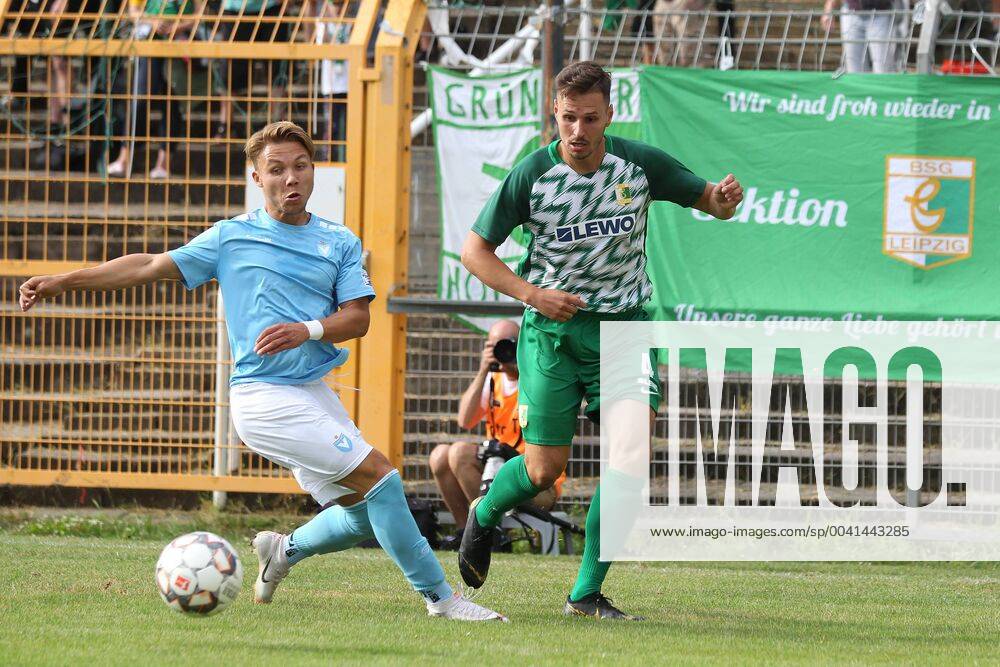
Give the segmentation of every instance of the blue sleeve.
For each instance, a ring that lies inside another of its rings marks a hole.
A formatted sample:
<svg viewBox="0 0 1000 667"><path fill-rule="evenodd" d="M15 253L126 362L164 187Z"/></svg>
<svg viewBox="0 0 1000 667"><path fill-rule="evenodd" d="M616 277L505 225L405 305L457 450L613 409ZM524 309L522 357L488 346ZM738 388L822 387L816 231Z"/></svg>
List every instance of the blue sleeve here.
<svg viewBox="0 0 1000 667"><path fill-rule="evenodd" d="M362 263L362 249L360 240L355 237L346 247L342 261L340 265L336 281L335 290L336 301L338 305L357 298L368 297L370 301L375 295L370 279Z"/></svg>
<svg viewBox="0 0 1000 667"><path fill-rule="evenodd" d="M168 253L178 267L182 275L182 282L187 289L191 290L217 277L221 223L217 223L183 246Z"/></svg>

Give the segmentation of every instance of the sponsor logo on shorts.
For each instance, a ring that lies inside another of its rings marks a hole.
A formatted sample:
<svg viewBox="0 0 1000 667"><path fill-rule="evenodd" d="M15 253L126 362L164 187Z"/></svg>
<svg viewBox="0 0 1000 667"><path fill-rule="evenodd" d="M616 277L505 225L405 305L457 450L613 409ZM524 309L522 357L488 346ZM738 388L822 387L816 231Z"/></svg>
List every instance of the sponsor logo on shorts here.
<svg viewBox="0 0 1000 667"><path fill-rule="evenodd" d="M353 442L350 438L342 434L334 441L333 446L339 450L343 452L350 452L353 448Z"/></svg>
<svg viewBox="0 0 1000 667"><path fill-rule="evenodd" d="M528 421L528 405L518 404L518 420L521 427L527 426Z"/></svg>
<svg viewBox="0 0 1000 667"><path fill-rule="evenodd" d="M631 215L625 215L609 218L597 219L581 222L571 225L556 227L556 242L561 243L571 243L588 239L617 236L631 233L635 226L635 217Z"/></svg>

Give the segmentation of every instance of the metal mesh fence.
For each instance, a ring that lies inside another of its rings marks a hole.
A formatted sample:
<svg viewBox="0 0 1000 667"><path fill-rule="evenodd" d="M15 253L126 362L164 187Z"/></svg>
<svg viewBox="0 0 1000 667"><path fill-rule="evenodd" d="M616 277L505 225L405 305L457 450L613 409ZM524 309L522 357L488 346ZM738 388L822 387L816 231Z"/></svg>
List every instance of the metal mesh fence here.
<svg viewBox="0 0 1000 667"><path fill-rule="evenodd" d="M428 459L435 446L457 442L481 442L484 437L482 425L470 433L460 428L456 419L459 399L476 373L484 338L447 315L410 316L408 335L404 474L408 490L424 498L439 499L438 490L428 467ZM707 377L703 370L680 369L678 391L680 504L694 504L697 496L697 460L700 454L699 433L703 443L712 443ZM600 478L598 427L581 414L560 502L563 507L588 503ZM732 387L731 401L719 410L719 424L733 423L736 444L732 454L737 479L750 483L753 379L747 375L726 373L726 381ZM887 464L889 489L905 489L907 389L904 383L890 383L887 392ZM845 427L841 418L842 383L830 380L823 384L824 406L832 406L825 413L821 436L828 455L824 483L828 489L842 483L834 465ZM923 391L924 447L932 462L930 474L940 477L941 427L941 385L928 382ZM661 406L652 434L651 503L665 503L668 462L668 424L665 405ZM810 443L811 422L801 378L777 376L774 381L791 383L787 429L796 442ZM875 485L878 435L875 424L853 426L852 437L857 440L858 481L861 487ZM768 462L798 469L800 483L813 486L816 482L812 462L795 453L772 455ZM764 443L770 448L780 448L786 427L784 403L772 404ZM720 499L725 492L725 465L716 477L707 466L706 493ZM760 479L760 497L764 503L775 500L779 479L765 476ZM874 383L861 383L859 390L870 406L876 404ZM667 366L659 369L665 398L669 393ZM838 500L837 491L826 491L831 499ZM719 435L720 442L728 442L728 435ZM819 500L812 496L805 501L815 503ZM984 406L986 415L995 407Z"/></svg>
<svg viewBox="0 0 1000 667"><path fill-rule="evenodd" d="M837 16L824 23L822 4L768 3L739 3L739 11L664 11L618 10L581 3L566 8L562 54L564 62L590 58L607 67L637 67L647 64L735 69L817 71L837 76L848 70L846 51L852 46L868 52L866 67L871 70L871 40L845 39ZM405 436L406 478L412 491L429 498L439 497L427 463L430 451L441 443L482 440L482 429L469 434L458 427L455 417L460 397L475 373L484 337L445 315L409 315ZM431 5L416 59L479 75L539 66L543 23L547 9L536 6ZM418 70L414 94L413 175L411 193L409 294L432 296L436 293L441 224L432 133L427 129L428 88ZM962 11L944 15L937 41L935 60L944 72L986 74L996 69L1000 15ZM920 33L926 10L922 3L913 8L899 3L896 9L873 13L892 26L886 37L875 41L891 47L885 70L902 73L915 71ZM572 450L563 502L569 504L588 502L598 480L598 436L593 425L581 415ZM679 389L682 433L681 457L684 472L693 476L696 397L700 387L698 374L685 372ZM896 472L890 484L902 484L899 474L906 439L899 412L905 407L905 387L895 386L890 390L890 467ZM654 433L654 474L662 473L665 465L667 420L660 414ZM865 431L860 454L862 480L873 479L875 433ZM793 431L800 435L807 416L793 408ZM736 419L749 442L750 407ZM748 406L749 380L739 385L739 400ZM933 419L934 390L929 390L926 405L928 419ZM839 385L832 384L824 390L839 397Z"/></svg>
<svg viewBox="0 0 1000 667"><path fill-rule="evenodd" d="M707 5L698 10L664 9L669 3L656 3L654 10L612 9L581 3L569 6L562 13L563 38L561 52L563 62L591 59L607 67L638 67L651 64L681 67L828 72L835 76L853 71L916 72L919 43L927 14L926 3L898 0L893 9L860 13L861 18L882 24L881 33L851 30L851 13L825 14L822 3L771 2L740 2L739 11L720 11ZM450 5L432 2L416 56L417 61L480 75L537 66L541 56L542 24L550 12L543 6ZM929 50L937 71L948 74L996 75L1000 41L1000 14L965 9L943 10ZM413 105L417 117L428 109L427 91L418 72ZM431 145L430 132L420 132L414 136L414 147Z"/></svg>
<svg viewBox="0 0 1000 667"><path fill-rule="evenodd" d="M358 129L349 126L350 66L363 67L367 43L348 44L355 29L370 35L378 3L263 3L259 12L184 0L135 5L101 0L46 6L28 1L8 5L0 40L0 167L3 171L3 198L0 213L0 482L261 491L298 491L288 472L241 447L219 414L227 414L228 350L220 350L216 286L188 291L175 282L105 293L67 293L22 315L17 306L17 286L28 276L82 268L130 253L160 253L180 246L217 221L245 213L247 176L243 145L250 134L272 120L290 119L313 131L319 161L335 161L349 171L347 137Z"/></svg>
<svg viewBox="0 0 1000 667"><path fill-rule="evenodd" d="M439 494L428 465L429 454L438 445L459 442L481 443L484 437L482 425L470 433L461 429L456 420L458 401L477 371L483 344L484 337L446 315L410 315L408 327L407 364L404 452L404 476L408 491L425 498L439 499ZM588 503L599 477L599 435L591 422L581 415L577 436L574 440L569 472L563 487L562 504Z"/></svg>
<svg viewBox="0 0 1000 667"><path fill-rule="evenodd" d="M1000 51L1000 15L962 9L956 11L946 12L942 18L940 28L936 37L936 56L942 72L969 75L997 76Z"/></svg>
<svg viewBox="0 0 1000 667"><path fill-rule="evenodd" d="M153 16L114 0L93 0L48 6L26 0L9 2L0 31L0 122L4 197L0 217L0 480L36 483L113 483L148 488L202 488L214 469L235 490L296 490L292 479L241 447L215 417L224 405L218 371L229 366L217 347L217 293L208 287L188 293L178 285L159 285L99 295L67 294L26 318L16 311L16 285L29 275L75 269L132 252L160 252L182 244L214 221L243 212L246 177L241 147L248 134L270 120L288 117L313 131L320 158L358 168L348 149L354 132L351 67L359 66L368 45L352 43L352 35L372 33L381 2L278 2L252 13L216 3L175 2L178 14ZM648 63L745 69L815 70L835 74L845 66L843 40L835 22L826 27L818 6L741 4L740 11L620 11L572 6L565 11L564 61L590 57L607 66L632 67ZM483 337L445 316L413 315L408 325L404 462L407 485L421 496L438 497L426 463L433 446L482 436L460 431L454 419L460 396L475 370ZM541 14L537 6L432 5L416 59L481 73L533 65L539 59ZM433 148L428 131L413 141L409 294L434 293L440 228ZM988 75L997 62L996 15L959 10L943 17L936 43L936 62ZM596 484L598 443L594 427L581 417L564 497L567 502L586 501ZM888 38L896 71L913 70L922 15L920 7L883 12L894 27ZM418 118L427 108L427 90L418 71L412 110ZM681 405L689 411L697 389L697 377L685 377ZM695 428L688 411L683 428ZM656 437L666 436L662 419ZM212 453L222 443L222 459Z"/></svg>

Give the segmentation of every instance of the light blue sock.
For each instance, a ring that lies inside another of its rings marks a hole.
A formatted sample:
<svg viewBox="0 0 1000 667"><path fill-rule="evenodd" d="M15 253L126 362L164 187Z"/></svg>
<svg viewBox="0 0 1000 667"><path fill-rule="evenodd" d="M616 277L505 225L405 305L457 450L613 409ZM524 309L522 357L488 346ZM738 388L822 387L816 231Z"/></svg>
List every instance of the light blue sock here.
<svg viewBox="0 0 1000 667"><path fill-rule="evenodd" d="M289 564L293 565L309 556L345 550L364 540L375 537L368 516L367 501L362 501L348 507L334 505L324 510L307 523L297 529L289 536L286 552Z"/></svg>
<svg viewBox="0 0 1000 667"><path fill-rule="evenodd" d="M375 484L365 496L368 506L368 516L376 538L382 547L402 571L409 583L431 603L452 597L452 589L445 579L444 571L431 549L426 539L419 531L407 504L401 479L397 471L393 470Z"/></svg>

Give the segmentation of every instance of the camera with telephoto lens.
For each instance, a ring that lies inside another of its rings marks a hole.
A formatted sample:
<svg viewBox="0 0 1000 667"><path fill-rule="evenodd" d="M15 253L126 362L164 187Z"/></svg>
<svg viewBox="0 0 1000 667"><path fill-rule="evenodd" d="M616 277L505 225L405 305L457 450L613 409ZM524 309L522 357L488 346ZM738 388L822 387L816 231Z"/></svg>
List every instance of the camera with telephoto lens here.
<svg viewBox="0 0 1000 667"><path fill-rule="evenodd" d="M489 489L492 482L500 468L504 463L518 455L517 450L510 446L495 439L484 440L478 452L478 459L483 465L483 473L481 478L480 495L485 495Z"/></svg>
<svg viewBox="0 0 1000 667"><path fill-rule="evenodd" d="M499 339L494 345L493 350L493 355L497 362L490 363L490 370L495 372L500 370L500 364L505 364L516 363L517 340L512 338Z"/></svg>

